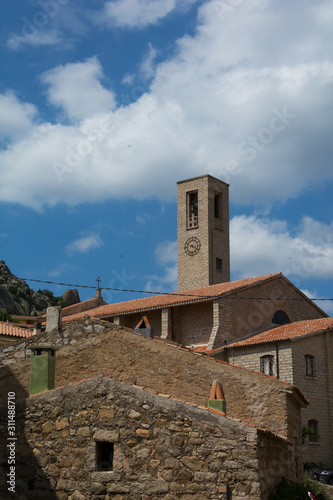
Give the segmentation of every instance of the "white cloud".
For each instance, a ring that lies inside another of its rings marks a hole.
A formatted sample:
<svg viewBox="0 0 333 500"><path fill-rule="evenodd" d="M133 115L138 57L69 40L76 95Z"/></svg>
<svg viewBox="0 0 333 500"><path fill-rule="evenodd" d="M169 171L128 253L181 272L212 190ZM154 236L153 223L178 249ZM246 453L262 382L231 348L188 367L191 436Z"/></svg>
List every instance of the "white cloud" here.
<svg viewBox="0 0 333 500"><path fill-rule="evenodd" d="M152 78L155 74L155 67L154 62L157 55L157 50L151 45L153 44L149 44L148 49L148 51L143 60L140 66L140 70L144 78L148 79Z"/></svg>
<svg viewBox="0 0 333 500"><path fill-rule="evenodd" d="M33 122L37 115L37 109L31 104L22 102L17 98L13 92L8 91L4 94L0 94L0 137L15 140L21 139L23 137L27 134L29 134L33 127Z"/></svg>
<svg viewBox="0 0 333 500"><path fill-rule="evenodd" d="M6 44L8 48L14 51L18 51L28 46L32 47L37 48L44 46L53 46L58 45L63 42L63 38L59 31L54 27L47 31L38 29L38 28L30 23L29 27L30 31L24 30L24 25L23 23L22 32L24 34L20 34L11 33L8 38Z"/></svg>
<svg viewBox="0 0 333 500"><path fill-rule="evenodd" d="M272 220L265 218L244 215L233 218L230 225L231 241L231 270L240 278L275 272L282 272L296 284L301 280L311 278L333 278L333 223L327 224L316 221L308 217L304 218L301 225L296 234L292 234L285 221Z"/></svg>
<svg viewBox="0 0 333 500"><path fill-rule="evenodd" d="M111 111L115 105L115 101L113 92L104 88L100 82L103 76L103 71L100 63L96 56L81 63L76 63L61 65L47 72L42 75L42 81L49 85L47 94L50 102L56 106L62 108L69 118L74 120L87 118L98 113Z"/></svg>
<svg viewBox="0 0 333 500"><path fill-rule="evenodd" d="M103 243L103 242L99 234L95 233L96 232L91 232L91 233L76 240L67 245L66 249L68 253L72 254L81 253L87 253L91 250L100 247Z"/></svg>
<svg viewBox="0 0 333 500"><path fill-rule="evenodd" d="M177 291L177 241L163 241L155 248L155 257L158 264L160 264L163 270L163 274L158 276L151 276L145 287L146 291L169 292Z"/></svg>
<svg viewBox="0 0 333 500"><path fill-rule="evenodd" d="M0 200L41 209L42 205L70 204L124 197L139 199L153 196L161 200L175 199L175 181L208 172L231 183L231 200L236 203L263 205L268 211L271 205L296 196L305 188L333 180L331 164L333 145L331 138L333 65L331 51L333 31L323 26L321 15L314 15L312 6L299 7L299 3L292 0L288 3L253 0L232 7L225 1L206 1L199 9L196 35L180 38L174 56L156 66L152 51L146 69L154 77L149 87L135 102L115 107L114 93L102 85L103 71L97 58L54 68L44 76L50 102L62 109L66 115L77 122L70 126L61 123L33 125L23 140L15 140L1 153ZM129 12L131 22L150 22L149 17L168 10L156 1L151 15L140 3L113 2L115 7L122 10L122 5L134 5L134 10ZM100 127L102 117L109 124L108 131ZM316 6L329 9L327 2L318 0ZM221 6L231 7L222 14Z"/></svg>
<svg viewBox="0 0 333 500"><path fill-rule="evenodd" d="M113 26L130 28L137 27L142 28L148 25L155 24L173 10L177 4L176 0L117 0L106 2L104 6L103 12L98 18L100 22L107 23Z"/></svg>

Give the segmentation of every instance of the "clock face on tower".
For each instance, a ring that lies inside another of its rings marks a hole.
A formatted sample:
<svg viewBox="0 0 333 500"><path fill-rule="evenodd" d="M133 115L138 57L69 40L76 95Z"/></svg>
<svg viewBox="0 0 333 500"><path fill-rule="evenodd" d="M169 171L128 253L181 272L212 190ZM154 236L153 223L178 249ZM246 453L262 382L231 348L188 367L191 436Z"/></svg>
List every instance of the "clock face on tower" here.
<svg viewBox="0 0 333 500"><path fill-rule="evenodd" d="M185 252L190 256L194 256L195 255L199 252L201 245L199 238L195 237L189 237L185 243L184 248Z"/></svg>

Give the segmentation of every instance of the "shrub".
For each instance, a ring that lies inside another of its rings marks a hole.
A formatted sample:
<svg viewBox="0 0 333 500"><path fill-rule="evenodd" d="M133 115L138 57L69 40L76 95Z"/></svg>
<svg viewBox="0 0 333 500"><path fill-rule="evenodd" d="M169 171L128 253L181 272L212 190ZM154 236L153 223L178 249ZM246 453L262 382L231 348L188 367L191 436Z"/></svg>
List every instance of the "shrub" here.
<svg viewBox="0 0 333 500"><path fill-rule="evenodd" d="M318 482L306 476L305 480L303 484L290 481L283 479L277 486L274 492L269 495L269 500L309 500L308 492L310 492L315 496L317 500L329 500L322 485Z"/></svg>

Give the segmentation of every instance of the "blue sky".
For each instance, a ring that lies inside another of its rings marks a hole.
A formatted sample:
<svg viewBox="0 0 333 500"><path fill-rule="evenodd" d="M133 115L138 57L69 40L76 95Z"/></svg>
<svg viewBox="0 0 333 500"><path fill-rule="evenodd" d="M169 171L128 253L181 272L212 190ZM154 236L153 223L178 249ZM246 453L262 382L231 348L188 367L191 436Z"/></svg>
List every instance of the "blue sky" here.
<svg viewBox="0 0 333 500"><path fill-rule="evenodd" d="M332 39L333 3L325 0L280 2L265 0L132 0L96 1L57 0L21 1L1 6L0 158L0 257L18 277L95 286L98 275L104 287L173 292L176 288L176 181L208 173L230 183L231 275L234 279L281 271L311 297L333 298L331 283L333 278L332 163L333 82ZM140 294L105 291L102 296L109 302L137 298ZM28 283L34 288L48 288L60 296L66 287ZM93 290L79 289L82 301L93 295ZM319 303L329 314L333 314L332 302Z"/></svg>

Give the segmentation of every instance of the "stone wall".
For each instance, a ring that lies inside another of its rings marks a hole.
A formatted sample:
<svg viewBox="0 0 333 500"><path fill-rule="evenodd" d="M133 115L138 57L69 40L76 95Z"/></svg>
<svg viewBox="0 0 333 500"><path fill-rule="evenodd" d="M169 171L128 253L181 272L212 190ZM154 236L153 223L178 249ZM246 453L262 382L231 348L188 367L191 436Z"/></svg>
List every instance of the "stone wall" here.
<svg viewBox="0 0 333 500"><path fill-rule="evenodd" d="M309 420L314 419L318 421L320 439L316 442L311 442L307 437L304 447L304 461L309 462L320 462L329 466L333 466L333 331L313 336L307 337L299 340L293 343L293 383L302 389L303 392L310 402L310 404L306 409L302 410L302 425L307 428ZM314 356L314 364L315 372L313 376L307 376L305 368L305 355L310 355Z"/></svg>
<svg viewBox="0 0 333 500"><path fill-rule="evenodd" d="M258 427L267 429L293 441L294 437L301 439L300 408L305 405L304 400L299 400L298 391L284 383L269 377L221 362L176 345L168 345L163 342L146 338L129 330L106 322L93 320L88 317L82 320L65 325L61 332L40 335L11 347L7 352L1 352L0 366L9 368L18 380L25 391L29 390L30 367L29 346L33 343L50 343L60 348L56 355L56 372L55 383L57 387L89 378L102 371L116 380L132 383L133 381L149 390L167 394L185 401L201 405L207 404L213 380L221 380L227 403L227 416L239 419ZM288 397L295 397L298 403L294 417L299 424L298 429L289 428L287 401ZM10 391L10 377L7 377Z"/></svg>
<svg viewBox="0 0 333 500"><path fill-rule="evenodd" d="M225 325L226 329L229 327L232 333L231 337L235 339L243 337L250 333L275 326L272 322L273 315L276 311L281 310L285 312L289 318L291 322L305 320L316 319L326 316L314 304L306 300L283 300L283 298L300 299L301 295L286 279L281 277L272 279L259 285L238 292L239 300L235 298L229 300L231 308L230 325ZM221 299L222 305L228 299ZM260 300L260 298L269 298L269 300ZM248 296L250 300L244 300ZM257 297L259 300L251 300ZM234 294L233 297L238 296Z"/></svg>
<svg viewBox="0 0 333 500"><path fill-rule="evenodd" d="M300 388L310 403L306 408L302 409L302 427L308 427L308 421L314 419L318 421L320 439L313 443L306 437L303 449L303 462L311 462L322 463L328 466L333 466L333 332L328 332L314 335L292 341L278 342L279 378ZM241 367L260 372L260 358L264 355L272 355L274 360L274 371L273 376L277 377L277 348L273 343L269 343L227 349L218 354L219 358ZM313 376L306 376L305 355L314 356L314 364L315 372Z"/></svg>
<svg viewBox="0 0 333 500"><path fill-rule="evenodd" d="M230 280L229 243L229 208L228 185L208 175L204 175L185 181L178 182L177 201L177 228L178 254L178 290L188 290ZM198 226L193 228L187 228L187 192L198 191ZM200 250L194 255L188 255L184 250L185 243L191 236L200 239ZM214 192L222 194L221 221L214 217ZM223 272L216 271L216 257L222 259Z"/></svg>
<svg viewBox="0 0 333 500"><path fill-rule="evenodd" d="M31 397L20 403L17 408L17 435L18 439L16 477L16 498L21 500L32 499L83 500L87 498L93 499L138 500L177 499L190 500L221 499L244 500L267 499L268 493L282 477L294 478L294 468L292 446L288 441L202 409L167 398L155 395L139 388L119 383L98 374L94 379L67 386ZM112 442L114 451L112 471L96 471L96 442Z"/></svg>

